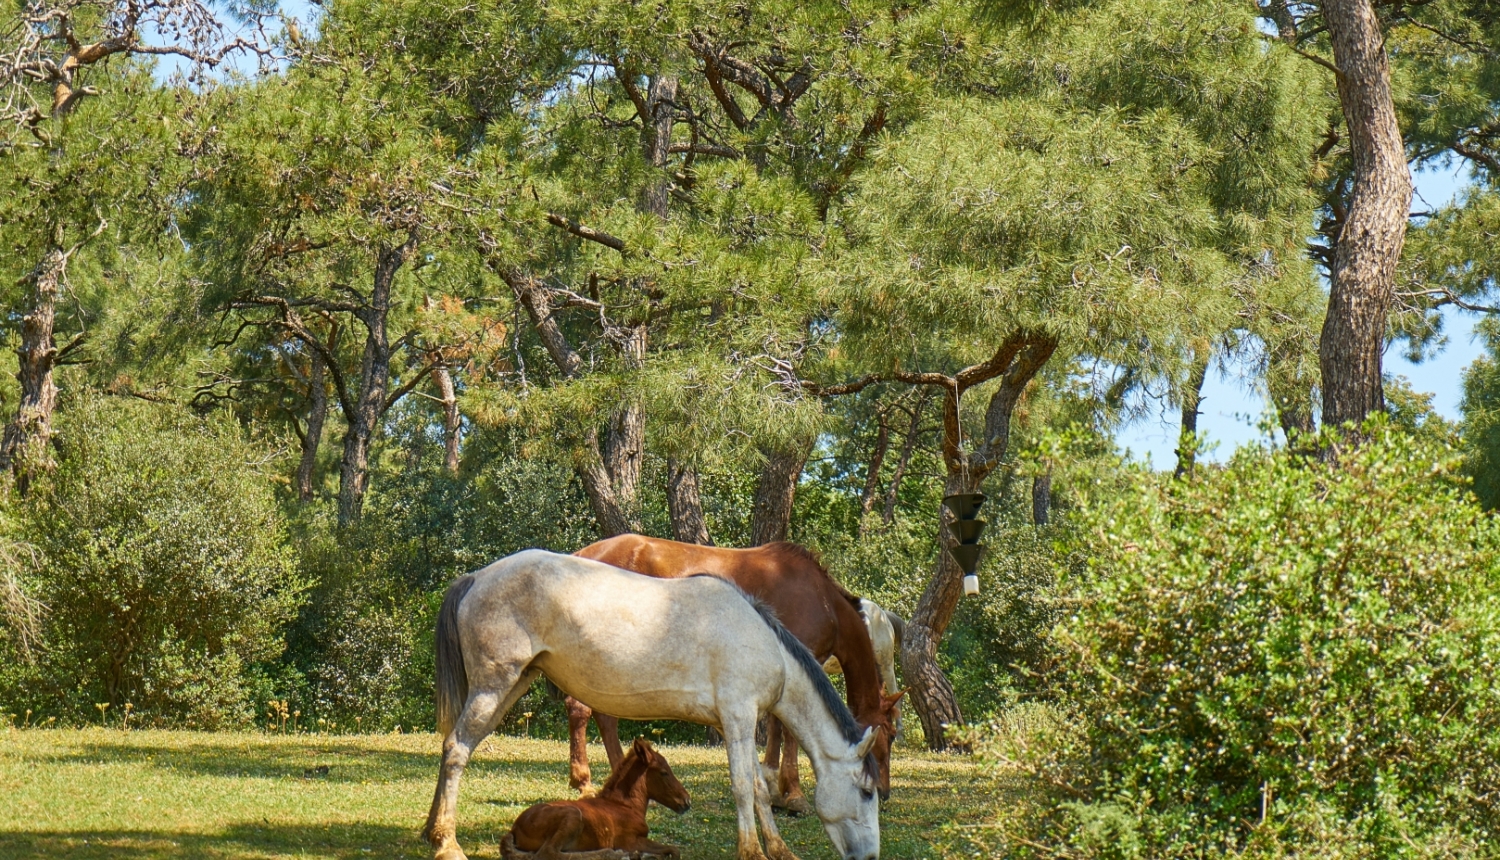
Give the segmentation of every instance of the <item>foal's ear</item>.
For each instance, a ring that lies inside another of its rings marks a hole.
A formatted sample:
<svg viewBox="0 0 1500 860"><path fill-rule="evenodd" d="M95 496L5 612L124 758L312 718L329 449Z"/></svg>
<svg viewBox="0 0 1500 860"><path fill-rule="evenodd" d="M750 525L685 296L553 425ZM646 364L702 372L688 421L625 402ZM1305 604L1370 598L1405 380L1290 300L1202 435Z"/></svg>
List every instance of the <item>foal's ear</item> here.
<svg viewBox="0 0 1500 860"><path fill-rule="evenodd" d="M871 750L876 740L876 735L874 727L866 727L864 734L855 749L855 754L856 758L863 759Z"/></svg>
<svg viewBox="0 0 1500 860"><path fill-rule="evenodd" d="M909 688L904 688L891 695L883 696L883 704L886 710L894 708L906 694Z"/></svg>
<svg viewBox="0 0 1500 860"><path fill-rule="evenodd" d="M647 762L651 760L652 747L649 741L643 736L638 736L634 743L633 748L638 757Z"/></svg>

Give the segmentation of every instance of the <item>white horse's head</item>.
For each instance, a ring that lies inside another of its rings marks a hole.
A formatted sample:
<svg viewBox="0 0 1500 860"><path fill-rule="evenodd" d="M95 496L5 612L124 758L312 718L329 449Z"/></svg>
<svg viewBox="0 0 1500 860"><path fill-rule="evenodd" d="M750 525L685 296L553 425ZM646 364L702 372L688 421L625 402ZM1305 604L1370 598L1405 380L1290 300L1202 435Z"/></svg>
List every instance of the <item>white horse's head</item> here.
<svg viewBox="0 0 1500 860"><path fill-rule="evenodd" d="M843 860L878 860L880 852L879 821L879 802L877 797L878 773L870 752L876 740L875 729L868 728L859 742L849 748L846 756L831 756L825 767L827 774L819 772L814 801L816 810L831 841Z"/></svg>

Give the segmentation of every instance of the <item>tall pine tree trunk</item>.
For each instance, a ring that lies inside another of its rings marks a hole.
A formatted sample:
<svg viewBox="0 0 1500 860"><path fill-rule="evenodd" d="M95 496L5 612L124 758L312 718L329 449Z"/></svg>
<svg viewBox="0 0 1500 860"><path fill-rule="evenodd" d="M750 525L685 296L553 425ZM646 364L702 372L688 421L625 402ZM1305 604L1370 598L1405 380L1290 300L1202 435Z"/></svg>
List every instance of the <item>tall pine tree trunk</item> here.
<svg viewBox="0 0 1500 860"><path fill-rule="evenodd" d="M787 540L796 486L812 448L813 439L803 443L794 443L789 446L761 449L766 461L761 470L752 504L751 547Z"/></svg>
<svg viewBox="0 0 1500 860"><path fill-rule="evenodd" d="M1032 502L1033 524L1038 527L1043 527L1049 524L1052 486L1052 469L1050 465L1042 473L1033 477L1031 490Z"/></svg>
<svg viewBox="0 0 1500 860"><path fill-rule="evenodd" d="M1195 351L1194 360L1181 395L1181 419L1178 445L1176 452L1178 458L1173 477L1181 478L1192 474L1195 463L1198 446L1197 429L1202 388L1205 381L1209 358L1208 348L1204 347Z"/></svg>
<svg viewBox="0 0 1500 860"><path fill-rule="evenodd" d="M667 498L674 539L683 542L711 546L713 543L703 514L698 475L692 464L670 457L668 463Z"/></svg>
<svg viewBox="0 0 1500 860"><path fill-rule="evenodd" d="M644 449L645 412L640 401L630 400L619 407L611 418L602 452L605 466L610 478L617 503L629 514L632 522L637 504ZM639 371L644 365L648 333L645 323L630 327L617 343L617 348L625 367L632 371Z"/></svg>
<svg viewBox="0 0 1500 860"><path fill-rule="evenodd" d="M1382 363L1388 312L1394 292L1394 277L1407 226L1412 184L1392 98L1389 66L1378 19L1371 0L1323 0L1322 10L1332 43L1340 102L1349 132L1354 174L1348 209L1334 249L1329 304L1319 351L1323 398L1323 418L1325 426L1359 425L1370 413L1383 410Z"/></svg>
<svg viewBox="0 0 1500 860"><path fill-rule="evenodd" d="M890 413L888 409L877 412L877 435L869 461L866 479L861 498L861 511L858 532L860 537L864 537L868 529L867 521L872 511L881 486L880 475L884 460L889 447L890 435Z"/></svg>
<svg viewBox="0 0 1500 860"><path fill-rule="evenodd" d="M417 242L415 236L398 248L384 248L379 251L369 302L355 313L368 332L360 366L359 389L348 416L340 472L340 489L338 503L338 521L340 526L351 526L359 520L368 486L370 450L381 419L386 412L392 352L387 329L392 289L399 270L416 247Z"/></svg>
<svg viewBox="0 0 1500 860"><path fill-rule="evenodd" d="M52 376L58 353L54 338L56 311L67 256L58 243L47 251L31 276L30 306L22 319L21 342L16 351L19 362L17 376L21 391L16 416L6 427L0 445L0 469L13 471L19 492L25 494L32 476L51 467L49 444L52 433L51 419L56 406L58 391Z"/></svg>
<svg viewBox="0 0 1500 860"><path fill-rule="evenodd" d="M462 417L460 413L455 386L451 372L447 367L439 365L433 369L433 376L438 392L444 415L445 468L451 476L459 473Z"/></svg>
<svg viewBox="0 0 1500 860"><path fill-rule="evenodd" d="M310 362L308 377L309 387L307 425L302 440L301 454L296 476L296 483L299 500L304 503L312 501L316 463L328 411L329 401L326 386L326 366L322 356L317 350L309 350Z"/></svg>

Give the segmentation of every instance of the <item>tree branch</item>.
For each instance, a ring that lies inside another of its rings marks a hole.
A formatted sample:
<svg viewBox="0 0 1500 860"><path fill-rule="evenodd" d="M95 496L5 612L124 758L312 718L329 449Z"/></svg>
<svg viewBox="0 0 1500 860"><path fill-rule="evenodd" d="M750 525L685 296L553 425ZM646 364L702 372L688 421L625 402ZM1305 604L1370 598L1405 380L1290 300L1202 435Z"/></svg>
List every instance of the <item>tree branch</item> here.
<svg viewBox="0 0 1500 860"><path fill-rule="evenodd" d="M559 214L550 212L545 215L548 222L580 238L603 245L623 254L627 252L624 240L614 236L577 223Z"/></svg>

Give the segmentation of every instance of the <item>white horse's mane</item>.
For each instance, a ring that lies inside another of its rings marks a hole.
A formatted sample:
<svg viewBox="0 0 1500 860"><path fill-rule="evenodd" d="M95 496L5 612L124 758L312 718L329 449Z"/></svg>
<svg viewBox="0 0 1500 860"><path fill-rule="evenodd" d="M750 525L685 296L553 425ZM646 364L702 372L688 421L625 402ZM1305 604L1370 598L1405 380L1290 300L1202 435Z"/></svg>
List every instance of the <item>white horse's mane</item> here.
<svg viewBox="0 0 1500 860"><path fill-rule="evenodd" d="M726 579L706 573L693 574L691 578L707 577L722 582L744 598L776 635L780 644L794 659L798 666L811 682L848 743L857 744L861 740L863 733L853 716L824 671L821 664L807 647L786 629L771 606L743 590L736 584Z"/></svg>

